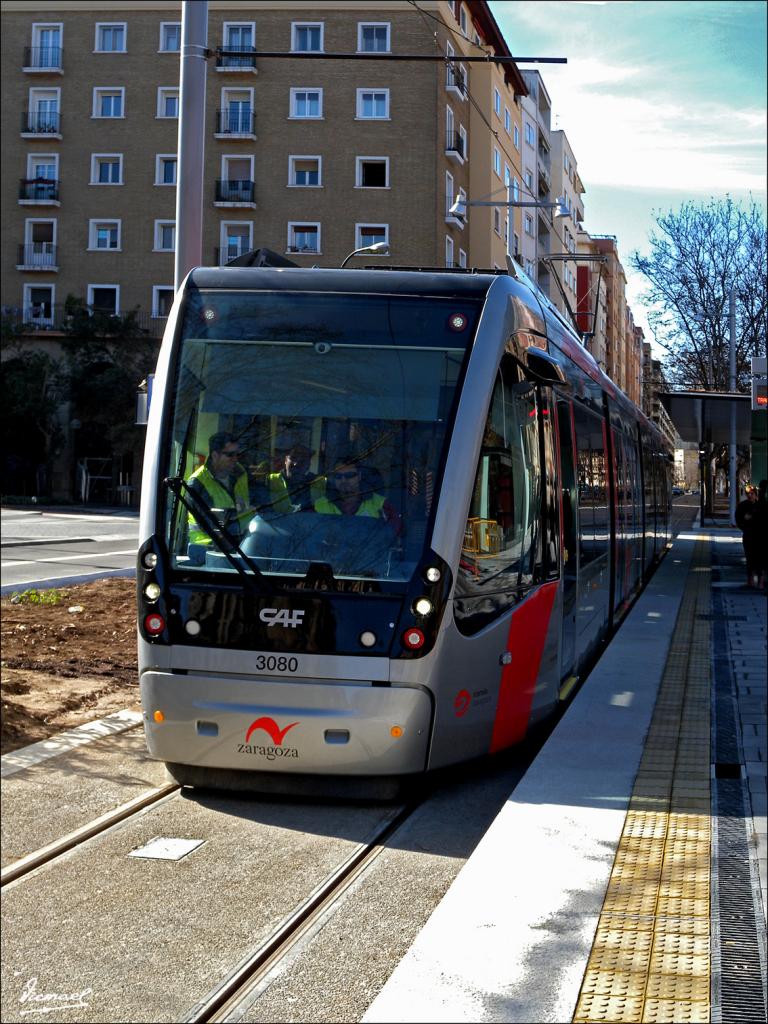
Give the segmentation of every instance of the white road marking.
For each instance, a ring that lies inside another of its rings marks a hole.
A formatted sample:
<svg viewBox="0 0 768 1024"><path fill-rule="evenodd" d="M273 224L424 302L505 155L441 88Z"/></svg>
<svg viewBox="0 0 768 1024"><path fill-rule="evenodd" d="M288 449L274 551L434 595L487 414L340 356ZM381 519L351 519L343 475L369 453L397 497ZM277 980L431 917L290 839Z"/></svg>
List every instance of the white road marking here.
<svg viewBox="0 0 768 1024"><path fill-rule="evenodd" d="M98 558L102 559L109 556L113 556L133 554L137 553L137 548L126 549L126 550L102 552L93 552L89 553L83 552L75 555L51 557L28 561L8 562L3 561L0 565L2 568L54 563L70 561L81 561L85 563L90 559Z"/></svg>

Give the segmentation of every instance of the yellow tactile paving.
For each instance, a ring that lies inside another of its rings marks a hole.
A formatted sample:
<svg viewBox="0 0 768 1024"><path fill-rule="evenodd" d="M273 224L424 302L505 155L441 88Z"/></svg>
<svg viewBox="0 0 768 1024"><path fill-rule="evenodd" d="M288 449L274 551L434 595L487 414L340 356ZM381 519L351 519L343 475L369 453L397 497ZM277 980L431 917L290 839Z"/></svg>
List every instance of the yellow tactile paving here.
<svg viewBox="0 0 768 1024"><path fill-rule="evenodd" d="M698 543L645 746L573 1020L575 1024L669 1022L710 1021L710 661L710 623L696 617L709 611L709 571L706 546Z"/></svg>

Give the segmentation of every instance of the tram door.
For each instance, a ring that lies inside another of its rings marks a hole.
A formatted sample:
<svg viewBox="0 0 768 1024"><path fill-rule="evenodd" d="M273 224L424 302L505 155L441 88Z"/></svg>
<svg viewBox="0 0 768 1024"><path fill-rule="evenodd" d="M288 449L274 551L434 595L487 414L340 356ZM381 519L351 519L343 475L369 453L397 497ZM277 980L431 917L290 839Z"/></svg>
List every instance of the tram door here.
<svg viewBox="0 0 768 1024"><path fill-rule="evenodd" d="M561 681L575 674L576 660L576 630L578 558L577 525L576 521L577 509L574 439L570 402L557 400L557 413L559 440L563 528L563 609L561 647Z"/></svg>

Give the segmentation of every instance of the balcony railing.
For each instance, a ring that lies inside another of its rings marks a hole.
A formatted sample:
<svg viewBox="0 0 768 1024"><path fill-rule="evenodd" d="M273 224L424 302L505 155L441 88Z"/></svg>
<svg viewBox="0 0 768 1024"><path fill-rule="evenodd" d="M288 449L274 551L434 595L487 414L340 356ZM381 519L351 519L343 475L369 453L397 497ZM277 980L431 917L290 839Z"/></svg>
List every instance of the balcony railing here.
<svg viewBox="0 0 768 1024"><path fill-rule="evenodd" d="M59 183L56 179L37 178L35 179L20 179L19 192L19 201L34 202L42 204L59 202Z"/></svg>
<svg viewBox="0 0 768 1024"><path fill-rule="evenodd" d="M464 98L466 98L467 89L465 76L462 71L457 68L453 68L449 67L446 82L446 88L455 90Z"/></svg>
<svg viewBox="0 0 768 1024"><path fill-rule="evenodd" d="M42 47L24 47L23 69L38 71L62 71L62 48L57 46L44 46Z"/></svg>
<svg viewBox="0 0 768 1024"><path fill-rule="evenodd" d="M217 50L217 54L216 65L217 69L253 71L256 65L256 51L254 47L250 46L225 46ZM227 53L221 53L223 49Z"/></svg>
<svg viewBox="0 0 768 1024"><path fill-rule="evenodd" d="M114 335L125 333L127 327L134 325L138 333L146 336L161 337L165 324L148 311L124 311L102 310L94 307L82 306L75 315L64 305L52 305L46 302L36 305L32 304L24 307L3 306L1 312L19 331L39 329L64 332L76 330L79 317L87 317L93 324L99 334Z"/></svg>
<svg viewBox="0 0 768 1024"><path fill-rule="evenodd" d="M462 135L457 132L448 132L446 140L446 152L456 154L463 159L465 154L464 145L464 139Z"/></svg>
<svg viewBox="0 0 768 1024"><path fill-rule="evenodd" d="M220 179L216 181L215 192L215 202L222 202L248 204L254 203L255 187L255 182L248 180L238 180Z"/></svg>
<svg viewBox="0 0 768 1024"><path fill-rule="evenodd" d="M229 245L215 249L215 264L218 266L223 266L230 261L243 255L252 250L252 246L248 244L244 243L241 245Z"/></svg>
<svg viewBox="0 0 768 1024"><path fill-rule="evenodd" d="M60 134L61 128L61 114L57 111L23 111L21 118L21 134L50 135Z"/></svg>
<svg viewBox="0 0 768 1024"><path fill-rule="evenodd" d="M255 112L250 110L224 109L216 111L216 134L251 136L255 133Z"/></svg>
<svg viewBox="0 0 768 1024"><path fill-rule="evenodd" d="M57 247L51 242L37 242L18 246L17 266L32 270L50 270L57 269Z"/></svg>

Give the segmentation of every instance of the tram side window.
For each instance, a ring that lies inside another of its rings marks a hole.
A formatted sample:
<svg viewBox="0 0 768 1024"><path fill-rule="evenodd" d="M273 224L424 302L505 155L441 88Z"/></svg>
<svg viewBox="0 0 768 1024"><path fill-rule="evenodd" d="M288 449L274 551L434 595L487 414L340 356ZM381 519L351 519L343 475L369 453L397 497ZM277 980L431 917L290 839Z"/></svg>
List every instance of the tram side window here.
<svg viewBox="0 0 768 1024"><path fill-rule="evenodd" d="M517 371L511 361L502 363L494 390L486 424L466 526L457 582L457 619L469 619L477 628L503 611L518 592L540 581L542 574L541 501L541 468L535 391L513 388L518 382Z"/></svg>
<svg viewBox="0 0 768 1024"><path fill-rule="evenodd" d="M600 417L581 407L574 405L577 448L578 498L580 562L582 567L608 552L610 536L610 513L608 501L603 423Z"/></svg>

